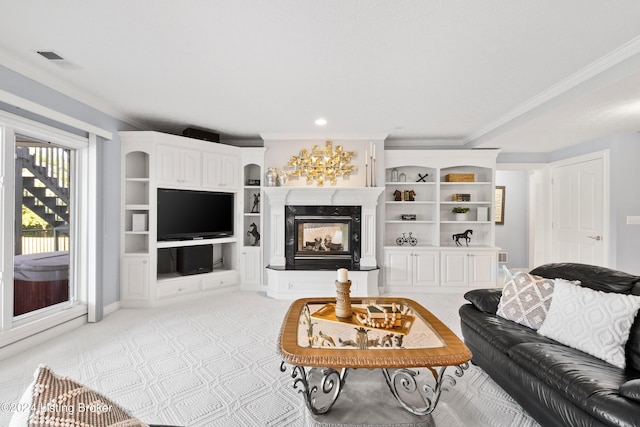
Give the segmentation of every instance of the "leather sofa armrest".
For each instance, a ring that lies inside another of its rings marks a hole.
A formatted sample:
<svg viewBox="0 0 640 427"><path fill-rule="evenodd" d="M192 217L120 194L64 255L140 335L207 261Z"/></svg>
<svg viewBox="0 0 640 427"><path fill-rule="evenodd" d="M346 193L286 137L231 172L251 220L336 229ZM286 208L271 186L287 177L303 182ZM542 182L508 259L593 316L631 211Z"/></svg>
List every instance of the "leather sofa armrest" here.
<svg viewBox="0 0 640 427"><path fill-rule="evenodd" d="M502 289L475 289L464 294L464 298L475 306L480 311L492 314L496 314L502 293Z"/></svg>
<svg viewBox="0 0 640 427"><path fill-rule="evenodd" d="M619 387L620 395L627 398L635 401L640 403L640 379L635 379L626 382Z"/></svg>

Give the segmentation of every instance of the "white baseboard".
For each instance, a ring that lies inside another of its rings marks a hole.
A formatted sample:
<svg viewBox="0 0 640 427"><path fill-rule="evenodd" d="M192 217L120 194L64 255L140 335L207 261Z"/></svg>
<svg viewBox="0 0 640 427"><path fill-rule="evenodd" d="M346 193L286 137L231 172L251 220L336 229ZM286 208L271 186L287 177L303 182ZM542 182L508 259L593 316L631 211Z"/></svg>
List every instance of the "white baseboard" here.
<svg viewBox="0 0 640 427"><path fill-rule="evenodd" d="M121 307L120 301L117 301L113 303L103 307L103 316L106 316L120 309Z"/></svg>
<svg viewBox="0 0 640 427"><path fill-rule="evenodd" d="M86 315L76 318L58 325L51 328L25 338L19 341L13 343L0 349L0 360L3 360L14 355L26 351L35 346L79 327L87 323L87 317ZM46 364L46 359L40 362Z"/></svg>

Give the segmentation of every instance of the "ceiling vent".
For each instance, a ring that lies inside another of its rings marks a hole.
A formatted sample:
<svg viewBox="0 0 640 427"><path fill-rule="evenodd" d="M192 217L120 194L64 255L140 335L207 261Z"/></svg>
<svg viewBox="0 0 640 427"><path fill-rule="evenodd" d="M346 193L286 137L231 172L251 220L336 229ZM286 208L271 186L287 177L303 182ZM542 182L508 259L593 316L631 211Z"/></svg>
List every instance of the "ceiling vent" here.
<svg viewBox="0 0 640 427"><path fill-rule="evenodd" d="M38 51L36 52L48 60L57 61L64 60L64 58L52 51Z"/></svg>
<svg viewBox="0 0 640 427"><path fill-rule="evenodd" d="M72 69L76 70L82 68L74 63L66 59L57 53L53 51L37 51L38 54L52 63L56 64L62 68L68 69Z"/></svg>

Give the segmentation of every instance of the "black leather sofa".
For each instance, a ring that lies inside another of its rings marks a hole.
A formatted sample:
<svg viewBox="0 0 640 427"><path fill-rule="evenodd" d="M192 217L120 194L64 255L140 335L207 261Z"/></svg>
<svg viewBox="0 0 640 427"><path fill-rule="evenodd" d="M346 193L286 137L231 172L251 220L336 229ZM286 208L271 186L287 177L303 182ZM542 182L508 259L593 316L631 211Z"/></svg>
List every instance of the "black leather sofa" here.
<svg viewBox="0 0 640 427"><path fill-rule="evenodd" d="M473 354L472 362L482 368L534 418L543 426L640 426L640 315L635 318L625 349L626 369L619 368L592 356L540 335L534 330L496 315L502 289L479 289L467 292L465 298L470 302L459 309L463 338ZM640 277L605 268L575 263L545 264L532 270L531 274L552 279L580 280L581 285L600 291L640 295Z"/></svg>

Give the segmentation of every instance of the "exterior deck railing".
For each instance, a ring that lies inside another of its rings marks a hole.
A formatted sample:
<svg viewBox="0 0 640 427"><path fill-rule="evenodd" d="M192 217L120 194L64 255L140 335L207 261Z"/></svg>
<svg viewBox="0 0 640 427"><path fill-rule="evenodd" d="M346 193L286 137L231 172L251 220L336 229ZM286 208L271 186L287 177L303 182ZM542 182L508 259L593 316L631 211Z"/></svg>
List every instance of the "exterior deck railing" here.
<svg viewBox="0 0 640 427"><path fill-rule="evenodd" d="M25 255L37 253L60 251L69 251L69 236L65 234L61 234L57 233L52 230L23 230L22 241L22 254Z"/></svg>

